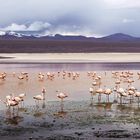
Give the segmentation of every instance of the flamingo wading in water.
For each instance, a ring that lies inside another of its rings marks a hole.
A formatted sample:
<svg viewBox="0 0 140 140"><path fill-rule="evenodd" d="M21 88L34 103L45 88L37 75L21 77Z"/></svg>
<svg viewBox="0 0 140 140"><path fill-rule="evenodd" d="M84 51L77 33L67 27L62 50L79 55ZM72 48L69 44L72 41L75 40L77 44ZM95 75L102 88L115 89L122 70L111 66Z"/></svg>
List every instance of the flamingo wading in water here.
<svg viewBox="0 0 140 140"><path fill-rule="evenodd" d="M63 102L64 98L68 97L68 95L64 93L60 92L61 93L57 94L57 97L61 99L61 112L65 112L63 110L64 106ZM56 92L58 92L57 90Z"/></svg>
<svg viewBox="0 0 140 140"><path fill-rule="evenodd" d="M45 96L46 90L44 87L42 90L42 94L40 95L33 96L33 100L34 98L36 103L37 100L39 105L39 101L44 100L45 100Z"/></svg>

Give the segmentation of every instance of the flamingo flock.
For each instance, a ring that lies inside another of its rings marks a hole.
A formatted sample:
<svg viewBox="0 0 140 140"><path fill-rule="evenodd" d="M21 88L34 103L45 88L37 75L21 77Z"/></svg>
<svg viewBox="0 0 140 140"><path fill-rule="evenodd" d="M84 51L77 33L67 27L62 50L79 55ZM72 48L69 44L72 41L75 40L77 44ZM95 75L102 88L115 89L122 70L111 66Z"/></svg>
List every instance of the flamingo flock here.
<svg viewBox="0 0 140 140"><path fill-rule="evenodd" d="M94 71L89 71L85 73L87 77L91 82L89 86L89 93L90 91L92 102L95 95L96 97L97 95L98 103L101 103L106 98L105 102L109 103L110 101L110 95L112 100L112 97L114 97L114 102L120 103L121 104L130 102L128 103L138 102L139 105L140 95L140 91L135 86L136 79L134 79L134 75L136 77L137 75L139 81L140 77L140 71L135 74L133 72L129 71L112 71L111 74L112 80L111 85L114 85L114 87L110 86L109 84L105 82L105 79L107 79L107 75L108 73L106 71L101 73ZM60 80L70 79L76 82L79 81L80 77L81 77L81 73L72 71L67 71L63 70L63 71L42 73L42 72L37 73L36 78L41 83L47 80L54 81L56 77L57 78L63 78ZM15 107L19 108L19 106L24 104L24 100L25 102L27 94L23 93L16 96L13 93L6 96L4 101L0 100L2 102L9 108L13 108L14 109ZM41 101L47 100L46 99L46 95L50 94L45 90L48 88L44 87L40 90L40 94L36 95L35 94L32 98L35 102L36 105L39 105ZM19 73L15 72L12 73L12 76L18 80L23 82L30 79L30 74L27 72L25 72L24 71ZM57 90L56 97L60 98L60 102L61 112L63 112L64 106L64 99L68 97L68 96L69 95L64 92ZM1 74L0 72L0 80L7 80L7 78L8 74L6 72L2 72Z"/></svg>
<svg viewBox="0 0 140 140"><path fill-rule="evenodd" d="M9 108L13 107L13 110L15 106L17 106L22 102L23 102L26 95L27 94L22 93L24 94L20 94L17 96L15 96L11 94L6 96L6 100L4 101L1 100L2 102L6 104L6 106L10 107Z"/></svg>
<svg viewBox="0 0 140 140"><path fill-rule="evenodd" d="M109 96L114 93L116 98L113 100L118 100L118 99L120 100L116 102L119 102L121 105L126 99L126 101L129 100L130 102L131 103L137 101L134 99L138 98L137 102L138 102L139 105L140 90L139 92L138 89L133 86L134 82L135 83L134 77L134 73L129 71L121 71L123 72L115 71L117 72L112 72L112 78L115 80L111 82L113 83L114 81L114 88L105 88L106 86L106 84L103 85L103 88L101 88L103 78L95 72L87 72L88 77L92 78L93 82L92 85L93 86L89 88L89 92L91 93L95 92L98 96L98 100L99 104L101 101L101 97L104 95L106 95L106 102L109 102ZM138 81L140 78L140 72L137 72L138 77ZM125 82L126 84L126 88L121 87L122 84L123 86ZM106 73L105 75L104 79L106 77Z"/></svg>

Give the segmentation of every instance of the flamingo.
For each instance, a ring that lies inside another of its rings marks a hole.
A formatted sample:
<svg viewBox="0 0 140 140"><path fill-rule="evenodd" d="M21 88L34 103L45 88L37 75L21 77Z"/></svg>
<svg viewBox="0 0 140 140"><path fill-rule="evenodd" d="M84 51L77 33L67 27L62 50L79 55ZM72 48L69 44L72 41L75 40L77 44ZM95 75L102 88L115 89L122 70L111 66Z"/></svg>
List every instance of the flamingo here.
<svg viewBox="0 0 140 140"><path fill-rule="evenodd" d="M91 86L89 89L90 93L93 93L94 90Z"/></svg>
<svg viewBox="0 0 140 140"><path fill-rule="evenodd" d="M105 89L104 94L106 94L108 97L108 103L109 101L109 96L112 92L112 90L108 88L109 89Z"/></svg>
<svg viewBox="0 0 140 140"><path fill-rule="evenodd" d="M96 81L95 80L92 84L93 86L97 86L98 85Z"/></svg>
<svg viewBox="0 0 140 140"><path fill-rule="evenodd" d="M27 95L24 93L19 94L18 96L21 100L21 104L22 102L24 107L24 97Z"/></svg>
<svg viewBox="0 0 140 140"><path fill-rule="evenodd" d="M129 76L130 75L133 75L135 73L128 71Z"/></svg>
<svg viewBox="0 0 140 140"><path fill-rule="evenodd" d="M73 79L74 81L76 78L76 73L74 72L72 73Z"/></svg>
<svg viewBox="0 0 140 140"><path fill-rule="evenodd" d="M22 75L28 75L28 72L21 72Z"/></svg>
<svg viewBox="0 0 140 140"><path fill-rule="evenodd" d="M6 102L8 106L12 106L13 107L18 105L20 103L18 101L14 100L7 100L7 102Z"/></svg>
<svg viewBox="0 0 140 140"><path fill-rule="evenodd" d="M115 83L116 85L120 85L121 83L121 81L120 80L116 80Z"/></svg>
<svg viewBox="0 0 140 140"><path fill-rule="evenodd" d="M91 87L90 86L89 91L91 94L91 107L93 105L93 101L94 89L95 88Z"/></svg>
<svg viewBox="0 0 140 140"><path fill-rule="evenodd" d="M63 79L65 79L66 73L66 71L63 71L62 74Z"/></svg>
<svg viewBox="0 0 140 140"><path fill-rule="evenodd" d="M22 101L22 99L21 98L17 96L15 98L14 94L9 94L11 95L7 95L6 98L6 102L10 101L14 101L18 102L18 103Z"/></svg>
<svg viewBox="0 0 140 140"><path fill-rule="evenodd" d="M44 88L42 88L42 93L46 93L46 89Z"/></svg>
<svg viewBox="0 0 140 140"><path fill-rule="evenodd" d="M63 106L64 108L63 103L64 98L67 98L69 96L67 94L60 92L61 93L57 94L57 97L61 99L61 112L63 112ZM57 90L56 92L58 92Z"/></svg>
<svg viewBox="0 0 140 140"><path fill-rule="evenodd" d="M8 95L6 97L6 101L12 99L12 94Z"/></svg>
<svg viewBox="0 0 140 140"><path fill-rule="evenodd" d="M23 80L24 78L24 76L20 75L17 77L19 80Z"/></svg>
<svg viewBox="0 0 140 140"><path fill-rule="evenodd" d="M89 71L88 70L87 75L90 76L91 72Z"/></svg>
<svg viewBox="0 0 140 140"><path fill-rule="evenodd" d="M13 72L13 77L15 77L16 73L17 72Z"/></svg>
<svg viewBox="0 0 140 140"><path fill-rule="evenodd" d="M130 84L131 85L134 81L135 80L128 79L128 81L127 81L129 85L128 84L128 88Z"/></svg>
<svg viewBox="0 0 140 140"><path fill-rule="evenodd" d="M60 71L57 72L59 78L60 75Z"/></svg>
<svg viewBox="0 0 140 140"><path fill-rule="evenodd" d="M15 100L7 100L6 105L10 107L8 108L13 107L13 114L14 112L14 107L20 105L18 104L20 103Z"/></svg>
<svg viewBox="0 0 140 140"><path fill-rule="evenodd" d="M136 88L132 86L132 87L129 88L129 90L131 90L135 92L137 89Z"/></svg>
<svg viewBox="0 0 140 140"><path fill-rule="evenodd" d="M137 72L138 77L139 75L138 81L140 78L140 72Z"/></svg>
<svg viewBox="0 0 140 140"><path fill-rule="evenodd" d="M43 81L44 79L44 74L41 74L39 73L38 77L40 81Z"/></svg>
<svg viewBox="0 0 140 140"><path fill-rule="evenodd" d="M138 92L135 92L134 96L138 98L138 104L139 106L139 102L140 92L136 91Z"/></svg>
<svg viewBox="0 0 140 140"><path fill-rule="evenodd" d="M14 112L14 107L17 106L18 106L19 102L17 102L17 101L12 99L11 96L5 96L7 97L6 100L7 101L4 101L0 100L2 102L6 104L7 107L8 105L9 109L12 107L13 107L13 114ZM9 97L10 97L10 98L9 99Z"/></svg>
<svg viewBox="0 0 140 140"><path fill-rule="evenodd" d="M121 81L119 79L115 81L115 83L116 89L120 88Z"/></svg>
<svg viewBox="0 0 140 140"><path fill-rule="evenodd" d="M131 102L131 96L132 98L135 93L135 91L130 89L128 90L128 94L130 97L130 104Z"/></svg>
<svg viewBox="0 0 140 140"><path fill-rule="evenodd" d="M19 95L20 98L23 98L27 95L24 93L20 94Z"/></svg>
<svg viewBox="0 0 140 140"><path fill-rule="evenodd" d="M5 80L6 76L6 73L1 73L0 75L0 79Z"/></svg>
<svg viewBox="0 0 140 140"><path fill-rule="evenodd" d="M89 89L89 91L91 94L91 105L93 102L93 94L94 90L91 86Z"/></svg>
<svg viewBox="0 0 140 140"><path fill-rule="evenodd" d="M37 100L39 104L40 99L41 100L45 100L45 96L46 90L44 87L42 90L42 94L40 95L33 96L33 100L34 98L36 102Z"/></svg>
<svg viewBox="0 0 140 140"><path fill-rule="evenodd" d="M39 100L44 100L45 99L43 95L44 94L40 95L37 95L33 97L34 99Z"/></svg>
<svg viewBox="0 0 140 140"><path fill-rule="evenodd" d="M120 100L121 105L122 103L122 97L127 97L128 95L123 88L119 88L117 91L117 93L119 94Z"/></svg>
<svg viewBox="0 0 140 140"><path fill-rule="evenodd" d="M101 94L105 92L104 91L102 88L100 88L96 90L96 93L99 93L98 98L98 102L102 101L101 100Z"/></svg>
<svg viewBox="0 0 140 140"><path fill-rule="evenodd" d="M24 100L19 97L17 95L15 98L14 96L12 100L19 102L23 101Z"/></svg>

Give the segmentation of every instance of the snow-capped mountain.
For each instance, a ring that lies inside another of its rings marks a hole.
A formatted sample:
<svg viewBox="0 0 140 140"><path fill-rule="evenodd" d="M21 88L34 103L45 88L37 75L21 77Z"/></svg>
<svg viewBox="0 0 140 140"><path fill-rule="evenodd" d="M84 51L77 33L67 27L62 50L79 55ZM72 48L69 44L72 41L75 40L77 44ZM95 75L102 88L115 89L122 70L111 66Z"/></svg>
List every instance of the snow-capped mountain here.
<svg viewBox="0 0 140 140"><path fill-rule="evenodd" d="M11 31L0 31L0 36L8 36L9 34L9 36L22 37L25 35L23 34Z"/></svg>
<svg viewBox="0 0 140 140"><path fill-rule="evenodd" d="M33 38L36 37L30 34L26 34L18 32L12 31L0 31L0 38L5 39L20 39L29 38Z"/></svg>
<svg viewBox="0 0 140 140"><path fill-rule="evenodd" d="M45 35L41 32L30 32L32 31L24 32L8 31L0 31L0 39L40 39L57 40L78 40L83 41L81 40L99 41L97 42L102 41L109 41L113 42L118 41L116 42L123 41L140 41L140 38L134 37L126 34L120 33L118 33L107 36L99 38L92 37L80 36L82 35L77 36L65 35L58 34L54 35L50 34L51 35Z"/></svg>

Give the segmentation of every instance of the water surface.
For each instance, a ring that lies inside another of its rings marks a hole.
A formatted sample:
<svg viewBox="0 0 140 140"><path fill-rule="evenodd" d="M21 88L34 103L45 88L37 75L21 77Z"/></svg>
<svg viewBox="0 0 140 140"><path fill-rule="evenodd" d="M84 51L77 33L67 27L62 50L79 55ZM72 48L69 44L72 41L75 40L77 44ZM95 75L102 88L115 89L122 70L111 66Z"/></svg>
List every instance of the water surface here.
<svg viewBox="0 0 140 140"><path fill-rule="evenodd" d="M93 80L92 76L89 76L87 72L95 72L102 77L101 83L100 87L103 88L107 87L112 89L115 87L115 83L116 79L112 77L112 71L116 71L120 72L129 71L133 72L133 76L131 78L135 82L130 86L134 86L140 92L140 85L139 87L140 80L137 74L140 70L140 63L50 63L38 63L34 64L30 63L26 64L27 63L14 63L12 64L0 64L0 72L6 72L7 76L5 80L0 79L0 99L5 101L5 96L11 94L11 92L14 96L18 96L21 93L26 93L25 101L23 106L18 110L13 114L13 111L8 109L2 101L0 105L1 106L0 117L1 118L0 125L0 137L6 139L11 137L14 139L28 139L31 137L40 139L40 136L45 139L54 138L54 139L59 137L63 139L72 138L75 139L80 137L84 139L91 139L99 137L104 138L117 137L121 137L126 138L126 136L130 138L139 137L140 125L140 114L139 112L140 110L137 98L134 98L134 102L130 105L129 97L125 99L125 104L122 104L114 102L116 98L114 90L113 93L110 97L110 101L106 103L106 95L103 95L102 98L101 103L98 102L98 94L94 94L93 100L91 100L91 95L88 88L92 87ZM56 95L56 89L65 92L68 96L64 103L64 108L65 112L61 113L60 110L60 101ZM44 102L40 102L40 106L36 106L33 96L40 94L43 87L45 87L47 91L46 94L46 99ZM70 72L75 72L79 73L79 77L75 79L67 76L63 77L62 75L63 71ZM29 78L27 81L26 79L20 80L16 77L21 75L21 72L28 72ZM51 80L47 78L47 72L54 73L55 75L54 79ZM121 82L121 87L127 90L128 86L128 82ZM39 80L38 75L40 72L45 75L44 80ZM60 74L57 74L59 70ZM15 75L12 73L15 72ZM66 138L63 136L67 136Z"/></svg>

